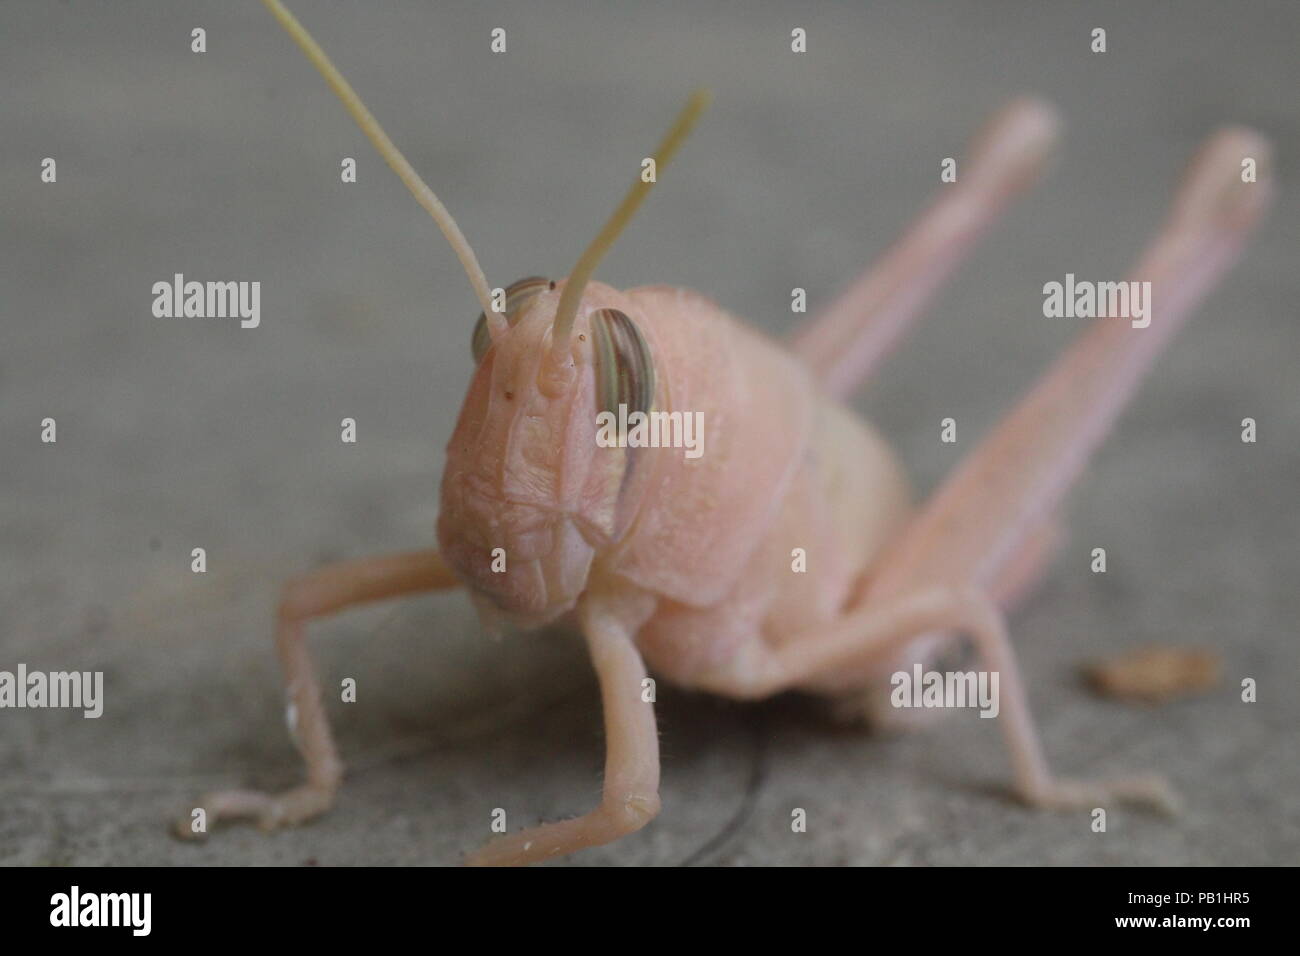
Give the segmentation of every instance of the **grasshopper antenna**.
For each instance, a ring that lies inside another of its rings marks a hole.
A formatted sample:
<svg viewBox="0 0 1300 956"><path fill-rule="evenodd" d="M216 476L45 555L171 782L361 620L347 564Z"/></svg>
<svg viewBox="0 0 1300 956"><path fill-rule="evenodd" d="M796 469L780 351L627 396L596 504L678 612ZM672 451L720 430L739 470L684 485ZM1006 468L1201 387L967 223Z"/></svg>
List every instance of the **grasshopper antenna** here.
<svg viewBox="0 0 1300 956"><path fill-rule="evenodd" d="M596 267L625 228L654 184L638 178L601 231L584 252L571 273L563 289L552 329L551 357L554 362L566 357L569 339L582 293ZM668 165L710 102L712 93L705 89L696 89L653 155L655 178Z"/></svg>
<svg viewBox="0 0 1300 956"><path fill-rule="evenodd" d="M308 32L279 0L262 0L263 4L284 28L318 70L363 132L417 200L431 215L459 258L487 318L489 330L495 338L508 330L507 320L492 308L491 292L483 271L470 245L447 209L394 144L351 86Z"/></svg>

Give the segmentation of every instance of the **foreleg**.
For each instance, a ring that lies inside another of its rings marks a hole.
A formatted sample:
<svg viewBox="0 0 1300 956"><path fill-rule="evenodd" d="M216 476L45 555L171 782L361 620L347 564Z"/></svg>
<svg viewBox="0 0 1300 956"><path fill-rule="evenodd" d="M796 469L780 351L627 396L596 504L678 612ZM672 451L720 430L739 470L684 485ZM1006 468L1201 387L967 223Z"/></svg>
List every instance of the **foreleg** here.
<svg viewBox="0 0 1300 956"><path fill-rule="evenodd" d="M455 587L459 582L436 549L362 559L329 566L283 586L277 617L276 644L287 689L289 729L308 769L305 783L279 794L242 790L223 791L205 796L198 805L204 809L209 827L220 820L254 818L264 830L301 823L328 810L343 775L343 766L332 738L315 671L305 643L305 622L363 603L404 595ZM176 832L183 837L196 837L190 816L177 822Z"/></svg>
<svg viewBox="0 0 1300 956"><path fill-rule="evenodd" d="M659 751L653 704L643 698L646 668L634 643L635 631L600 602L589 597L580 604L579 616L600 685L606 737L606 757L602 801L596 809L576 818L539 826L494 839L465 861L470 865L516 865L536 862L584 848L608 843L643 827L659 812Z"/></svg>

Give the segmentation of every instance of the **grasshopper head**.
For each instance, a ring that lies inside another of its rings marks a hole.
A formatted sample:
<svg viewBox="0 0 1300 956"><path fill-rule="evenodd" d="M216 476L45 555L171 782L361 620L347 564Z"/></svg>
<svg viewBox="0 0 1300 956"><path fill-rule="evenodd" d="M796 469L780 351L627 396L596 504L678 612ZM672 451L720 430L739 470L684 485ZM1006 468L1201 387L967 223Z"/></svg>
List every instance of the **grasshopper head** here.
<svg viewBox="0 0 1300 956"><path fill-rule="evenodd" d="M634 515L645 483L628 488L635 461L626 448L598 446L598 413L649 412L655 396L655 374L649 346L629 312L627 297L591 278L595 268L647 194L653 180L638 180L563 283L532 277L514 283L480 317L471 343L478 367L448 449L438 526L440 548L475 594L481 613L492 608L525 627L546 623L572 607L585 587L596 551L616 541ZM655 169L664 168L709 100L703 91L694 94L654 156Z"/></svg>
<svg viewBox="0 0 1300 956"><path fill-rule="evenodd" d="M626 297L602 283L589 283L583 292L563 360L557 361L552 345L554 320L565 284L529 277L507 288L504 305L505 332L490 337L482 315L473 339L477 368L448 448L437 534L442 552L475 594L481 610L494 609L521 626L538 626L570 609L584 589L593 558L625 530L634 506L623 485L631 463L626 449L600 447L597 442L597 413L621 403L648 410L654 394L654 375L648 347L626 311Z"/></svg>
<svg viewBox="0 0 1300 956"><path fill-rule="evenodd" d="M526 625L545 623L572 607L584 589L596 549L615 540L633 495L622 486L631 463L620 448L598 448L596 411L619 401L647 409L654 396L653 370L645 341L625 311L626 299L610 287L589 281L595 268L657 179L644 170L663 170L708 102L707 92L697 91L610 220L578 261L569 280L557 283L531 277L505 290L505 302L495 301L476 255L451 215L390 139L350 85L298 21L276 0L263 1L323 76L360 127L436 223L458 256L483 310L472 344L478 366L447 451L437 535L445 557L472 589L481 611L491 607Z"/></svg>
<svg viewBox="0 0 1300 956"><path fill-rule="evenodd" d="M598 446L598 413L649 412L655 397L655 374L650 348L631 316L627 297L591 278L595 268L647 194L652 179L637 181L563 283L530 276L509 286L490 312L481 313L471 344L478 366L447 453L438 530L440 548L474 593L481 614L497 612L523 626L540 626L572 608L584 589L597 551L616 542L629 525L644 494L645 482L627 480L638 470L628 448ZM655 154L654 167L664 168L708 102L706 92L695 93Z"/></svg>

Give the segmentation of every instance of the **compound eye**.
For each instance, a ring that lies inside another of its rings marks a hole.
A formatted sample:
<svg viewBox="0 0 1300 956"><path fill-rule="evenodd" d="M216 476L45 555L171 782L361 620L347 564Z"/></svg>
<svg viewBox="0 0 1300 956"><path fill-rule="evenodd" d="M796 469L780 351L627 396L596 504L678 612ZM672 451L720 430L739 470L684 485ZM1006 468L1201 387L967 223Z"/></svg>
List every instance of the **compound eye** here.
<svg viewBox="0 0 1300 956"><path fill-rule="evenodd" d="M505 288L504 314L509 325L513 327L521 316L532 298L540 292L553 287L553 283L542 277L532 276L518 280ZM473 329L471 347L475 363L480 362L492 343L485 314L481 312Z"/></svg>
<svg viewBox="0 0 1300 956"><path fill-rule="evenodd" d="M655 370L649 347L633 320L623 312L613 309L600 309L591 314L590 323L593 339L597 410L619 414L619 405L625 405L629 414L636 411L647 413L651 411L655 395Z"/></svg>

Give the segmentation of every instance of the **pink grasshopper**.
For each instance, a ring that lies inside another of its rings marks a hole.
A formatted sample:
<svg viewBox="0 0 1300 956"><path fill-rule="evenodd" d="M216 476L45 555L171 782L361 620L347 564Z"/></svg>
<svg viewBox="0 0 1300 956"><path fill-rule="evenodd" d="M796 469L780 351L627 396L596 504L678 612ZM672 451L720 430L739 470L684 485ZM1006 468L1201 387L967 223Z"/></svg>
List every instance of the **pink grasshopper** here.
<svg viewBox="0 0 1300 956"><path fill-rule="evenodd" d="M209 821L251 817L267 828L306 821L330 807L343 774L303 635L305 622L360 603L465 585L482 614L533 627L571 614L583 632L600 683L606 729L605 777L600 805L583 816L499 837L469 859L476 864L530 863L614 840L644 826L659 812L659 758L653 704L642 691L649 671L680 685L747 700L800 689L856 703L885 723L909 723L904 712L887 707L890 675L915 663L931 664L959 638L969 640L986 670L1000 674L1002 726L1012 759L1016 793L1034 807L1075 808L1125 801L1168 807L1173 796L1154 775L1079 782L1055 777L1043 757L1005 626L1005 611L1037 577L1051 553L1060 501L1164 345L1237 256L1270 198L1267 141L1245 129L1224 129L1207 140L1191 163L1165 223L1130 275L1151 283L1154 318L1144 329L1117 318L1099 318L925 504L912 507L901 468L881 438L840 404L890 350L1008 201L1036 178L1057 135L1055 113L1035 100L1018 100L995 116L978 137L959 177L865 276L783 349L696 293L661 285L618 291L590 277L651 186L638 181L567 280L520 280L495 301L475 257L456 225L313 40L277 0L264 0L455 247L484 310L473 341L478 364L448 450L436 550L369 558L325 568L286 585L278 614L277 643L291 701L291 728L307 766L307 782L280 795L231 790L203 800ZM706 454L692 461L678 450L597 447L596 415L620 406L701 413L710 430ZM705 104L698 93L653 158L661 173ZM794 574L790 556L801 548L815 572ZM1242 162L1258 163L1258 181L1243 182Z"/></svg>

